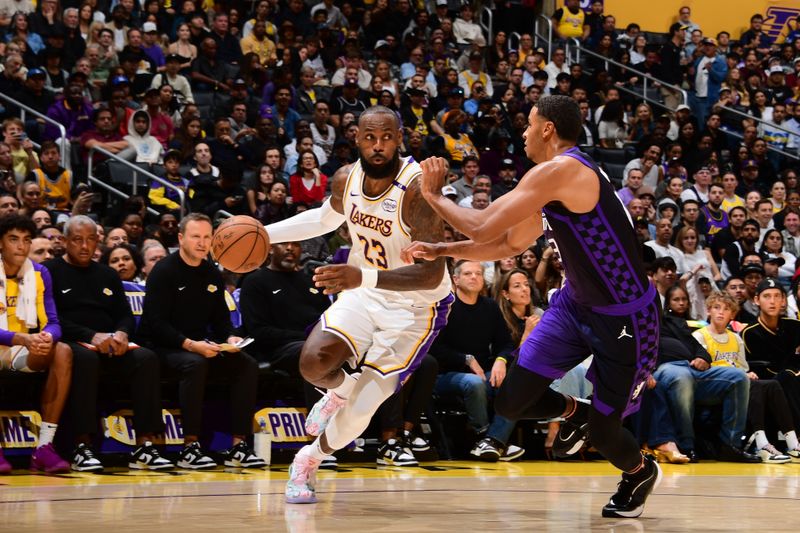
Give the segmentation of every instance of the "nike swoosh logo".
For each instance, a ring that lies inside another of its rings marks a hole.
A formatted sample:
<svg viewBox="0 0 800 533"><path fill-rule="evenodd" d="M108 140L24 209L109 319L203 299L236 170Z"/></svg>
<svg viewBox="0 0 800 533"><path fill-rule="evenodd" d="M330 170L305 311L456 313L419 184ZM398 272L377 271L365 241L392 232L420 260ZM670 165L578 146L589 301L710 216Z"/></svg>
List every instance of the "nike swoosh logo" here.
<svg viewBox="0 0 800 533"><path fill-rule="evenodd" d="M63 295L64 294L65 294L71 291L73 289L69 288L68 289L64 289L61 291Z"/></svg>
<svg viewBox="0 0 800 533"><path fill-rule="evenodd" d="M352 197L356 197L361 196L357 193L350 192L349 195Z"/></svg>
<svg viewBox="0 0 800 533"><path fill-rule="evenodd" d="M179 287L178 290L181 291L185 289L185 286L181 287Z"/></svg>
<svg viewBox="0 0 800 533"><path fill-rule="evenodd" d="M272 291L272 294L276 294L280 292L283 289L279 289Z"/></svg>

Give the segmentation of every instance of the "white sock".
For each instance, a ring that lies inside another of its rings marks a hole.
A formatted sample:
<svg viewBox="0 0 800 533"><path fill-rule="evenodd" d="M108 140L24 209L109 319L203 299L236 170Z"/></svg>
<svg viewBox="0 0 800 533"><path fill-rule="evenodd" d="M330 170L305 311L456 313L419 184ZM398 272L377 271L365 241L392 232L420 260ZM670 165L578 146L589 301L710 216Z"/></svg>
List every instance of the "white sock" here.
<svg viewBox="0 0 800 533"><path fill-rule="evenodd" d="M299 454L306 455L318 460L322 460L329 455L322 451L320 446L319 437L315 441L310 444L303 447L298 453Z"/></svg>
<svg viewBox="0 0 800 533"><path fill-rule="evenodd" d="M342 383L335 388L329 389L330 392L334 392L338 396L343 399L348 399L357 381L356 377L341 370L344 375L344 379Z"/></svg>
<svg viewBox="0 0 800 533"><path fill-rule="evenodd" d="M788 449L791 450L800 449L800 442L798 442L798 438L795 431L793 430L786 433L785 438Z"/></svg>
<svg viewBox="0 0 800 533"><path fill-rule="evenodd" d="M50 423L46 422L42 422L39 434L39 440L38 447L42 447L52 443L58 426L57 424Z"/></svg>
<svg viewBox="0 0 800 533"><path fill-rule="evenodd" d="M757 430L759 431L755 431L755 435L756 449L759 450L770 444L767 437L765 431L761 430Z"/></svg>

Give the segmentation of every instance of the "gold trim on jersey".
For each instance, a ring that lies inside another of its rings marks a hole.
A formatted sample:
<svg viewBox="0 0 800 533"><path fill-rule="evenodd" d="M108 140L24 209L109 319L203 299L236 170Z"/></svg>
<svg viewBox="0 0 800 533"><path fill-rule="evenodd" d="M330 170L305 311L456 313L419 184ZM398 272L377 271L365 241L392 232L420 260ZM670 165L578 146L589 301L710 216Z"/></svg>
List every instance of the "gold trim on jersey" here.
<svg viewBox="0 0 800 533"><path fill-rule="evenodd" d="M360 161L358 161L353 164L346 180L343 195L343 208L346 200L349 196L349 192L352 178L357 168L360 168ZM346 209L343 210L346 212Z"/></svg>
<svg viewBox="0 0 800 533"><path fill-rule="evenodd" d="M355 342L347 333L333 326L329 325L326 312L322 314L321 318L322 320L322 329L338 336L349 346L356 360L360 359L360 355Z"/></svg>
<svg viewBox="0 0 800 533"><path fill-rule="evenodd" d="M403 364L387 369L383 369L380 367L365 361L363 364L375 370L383 375L388 375L406 369L418 354L420 350L427 342L434 332L434 328L438 314L437 307L441 302L439 301L430 306L430 310L431 314L429 320L425 333L420 338Z"/></svg>
<svg viewBox="0 0 800 533"><path fill-rule="evenodd" d="M394 187L398 184L405 186L400 179L413 163L409 159L388 188L378 197L370 197L363 193L363 186L365 175L362 167L361 170L361 195L365 202L370 203L375 203L381 200L390 193L391 193Z"/></svg>

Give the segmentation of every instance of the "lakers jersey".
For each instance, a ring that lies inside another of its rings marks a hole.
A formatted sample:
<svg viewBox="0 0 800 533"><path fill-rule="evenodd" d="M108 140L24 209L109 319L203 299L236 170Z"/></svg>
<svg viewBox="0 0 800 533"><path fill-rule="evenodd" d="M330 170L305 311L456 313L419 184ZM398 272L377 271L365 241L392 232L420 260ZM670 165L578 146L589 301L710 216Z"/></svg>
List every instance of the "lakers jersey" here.
<svg viewBox="0 0 800 533"><path fill-rule="evenodd" d="M343 207L352 241L348 264L360 268L389 270L409 265L401 260L400 251L411 244L410 228L406 224L401 215L405 193L411 182L421 174L421 167L411 157L401 158L400 170L392 185L380 196L373 198L365 195L363 184L366 177L359 161L354 164L348 176L343 194ZM436 289L415 291L393 291L378 289L369 289L378 292L388 300L397 302L407 300L409 304L416 304L428 305L443 299L450 293L450 280L445 269L440 284Z"/></svg>

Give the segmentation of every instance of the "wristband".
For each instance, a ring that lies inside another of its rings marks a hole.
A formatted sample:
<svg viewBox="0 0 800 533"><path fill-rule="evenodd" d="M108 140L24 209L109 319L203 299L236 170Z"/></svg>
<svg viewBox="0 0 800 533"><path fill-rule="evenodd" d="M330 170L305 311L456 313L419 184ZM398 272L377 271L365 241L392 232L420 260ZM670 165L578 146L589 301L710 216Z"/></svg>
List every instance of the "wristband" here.
<svg viewBox="0 0 800 533"><path fill-rule="evenodd" d="M507 360L503 357L499 356L495 358L497 359L496 360L502 361L507 364Z"/></svg>
<svg viewBox="0 0 800 533"><path fill-rule="evenodd" d="M361 284L358 286L361 288L376 288L378 280L378 270L362 268L361 271L362 277Z"/></svg>

